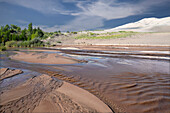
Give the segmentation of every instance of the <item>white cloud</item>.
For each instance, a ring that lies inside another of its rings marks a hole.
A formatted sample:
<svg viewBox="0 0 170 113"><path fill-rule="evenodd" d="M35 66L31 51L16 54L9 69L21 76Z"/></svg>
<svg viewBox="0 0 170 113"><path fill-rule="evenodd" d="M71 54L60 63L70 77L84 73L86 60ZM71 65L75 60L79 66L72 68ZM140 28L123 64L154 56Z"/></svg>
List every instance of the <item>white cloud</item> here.
<svg viewBox="0 0 170 113"><path fill-rule="evenodd" d="M7 2L13 4L19 5L24 7L33 9L42 13L48 14L51 13L49 14L54 14L64 11L63 9L63 5L58 2L60 1L56 0L0 0L2 2Z"/></svg>
<svg viewBox="0 0 170 113"><path fill-rule="evenodd" d="M150 8L156 5L161 5L161 4L166 2L169 0L144 0L140 2L131 4L126 2L118 2L118 0L99 0L95 2L93 2L90 4L84 4L84 2L78 2L76 6L83 10L82 11L77 13L71 14L74 15L81 15L94 16L99 16L108 20L114 19L123 18L130 16L144 13Z"/></svg>

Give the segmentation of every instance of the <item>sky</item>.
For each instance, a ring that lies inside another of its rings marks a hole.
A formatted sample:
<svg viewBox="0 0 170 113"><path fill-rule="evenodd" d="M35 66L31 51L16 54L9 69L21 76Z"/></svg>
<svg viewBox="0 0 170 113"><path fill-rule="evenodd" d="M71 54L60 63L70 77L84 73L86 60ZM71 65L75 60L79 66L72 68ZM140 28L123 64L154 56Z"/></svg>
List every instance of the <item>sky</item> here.
<svg viewBox="0 0 170 113"><path fill-rule="evenodd" d="M170 0L0 0L0 25L13 24L20 26L22 28L27 27L31 21L35 27L39 27L45 31L50 32L59 31L57 30L64 31L72 31L93 30L108 29L116 27L127 23L134 22L140 20L144 18L150 18L152 17L161 18L170 16Z"/></svg>

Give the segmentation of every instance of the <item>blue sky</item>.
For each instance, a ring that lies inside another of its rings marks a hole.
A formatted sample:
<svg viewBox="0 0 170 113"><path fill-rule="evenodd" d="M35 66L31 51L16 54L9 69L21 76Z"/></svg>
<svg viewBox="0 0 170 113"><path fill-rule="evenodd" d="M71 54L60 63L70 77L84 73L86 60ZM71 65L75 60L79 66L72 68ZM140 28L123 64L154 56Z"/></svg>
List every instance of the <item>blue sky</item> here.
<svg viewBox="0 0 170 113"><path fill-rule="evenodd" d="M0 14L1 16L0 21L0 25L11 24L15 24L20 26L23 28L27 26L31 21L34 26L39 26L45 31L51 32L60 30L63 31L72 31L91 30L106 29L111 28L131 22L134 22L144 18L155 17L159 18L166 17L170 16L170 0L0 0Z"/></svg>

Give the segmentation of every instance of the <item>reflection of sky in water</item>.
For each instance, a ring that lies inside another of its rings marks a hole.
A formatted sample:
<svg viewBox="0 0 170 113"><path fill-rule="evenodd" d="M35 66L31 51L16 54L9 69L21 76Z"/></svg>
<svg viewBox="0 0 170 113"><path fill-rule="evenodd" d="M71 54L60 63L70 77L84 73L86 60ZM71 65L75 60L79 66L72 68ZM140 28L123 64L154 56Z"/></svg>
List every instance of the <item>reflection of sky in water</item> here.
<svg viewBox="0 0 170 113"><path fill-rule="evenodd" d="M37 72L31 71L24 69L19 69L23 71L23 73L21 74L16 75L12 77L7 78L3 80L2 81L0 84L1 84L0 87L1 88L3 89L3 87L7 87L11 85L11 83L13 88L15 86L23 83L27 80L33 77L34 76L36 76L41 75L41 74ZM16 69L14 68L10 68L9 66L9 69Z"/></svg>
<svg viewBox="0 0 170 113"><path fill-rule="evenodd" d="M66 56L74 58L81 60L98 60L103 58L101 57L96 57L90 56L76 55L67 54L67 56L65 53L65 57Z"/></svg>
<svg viewBox="0 0 170 113"><path fill-rule="evenodd" d="M155 53L166 54L170 54L170 51L140 51L138 52L145 53Z"/></svg>
<svg viewBox="0 0 170 113"><path fill-rule="evenodd" d="M129 56L135 57L142 58L155 59L170 60L170 57L166 57L158 56L145 56L135 55L131 55Z"/></svg>
<svg viewBox="0 0 170 113"><path fill-rule="evenodd" d="M145 53L158 54L170 54L170 51L102 51L100 52L111 53Z"/></svg>
<svg viewBox="0 0 170 113"><path fill-rule="evenodd" d="M72 52L69 54L70 53L66 53L59 51L45 51L41 53L56 53L56 54L72 58L81 60L85 60L89 62L88 63L84 63L70 64L73 65L80 65L91 64L102 67L107 67L106 63L103 63L103 62L111 60L115 62L116 64L125 65L135 65L138 63L133 61L135 60L133 59L119 58L115 58L117 57L126 56L134 58L140 58L151 59L166 60L170 60L170 57L158 56L151 56L135 55L121 55L118 53L126 53L124 54L129 53L158 53L167 54L170 52L166 51L100 51L98 52L102 52L105 54L99 53L88 53L84 51L80 52ZM68 64L49 64L33 63L28 63L28 64L45 65L50 65L54 66L57 65L55 66L62 65L70 65ZM81 54L79 55L73 55L75 54ZM26 63L28 62L24 62L22 61L20 62ZM116 54L111 54L111 53L115 53ZM88 55L92 55L93 56L88 56ZM140 61L139 59L138 62Z"/></svg>
<svg viewBox="0 0 170 113"><path fill-rule="evenodd" d="M160 59L165 60L170 60L170 57L168 56L151 56L147 55L149 56L143 55L125 55L115 54L103 53L105 54L101 53L83 53L83 55L97 55L99 58L101 56L102 57L106 56L110 57L108 56L112 57L125 56L137 58L144 58L153 59L157 59L160 60L158 59L162 60ZM80 54L83 52L74 52L76 55L76 53ZM123 52L116 52L119 53L125 53ZM134 51L133 53L135 53ZM167 53L166 51L165 53ZM81 55L80 56L81 58Z"/></svg>

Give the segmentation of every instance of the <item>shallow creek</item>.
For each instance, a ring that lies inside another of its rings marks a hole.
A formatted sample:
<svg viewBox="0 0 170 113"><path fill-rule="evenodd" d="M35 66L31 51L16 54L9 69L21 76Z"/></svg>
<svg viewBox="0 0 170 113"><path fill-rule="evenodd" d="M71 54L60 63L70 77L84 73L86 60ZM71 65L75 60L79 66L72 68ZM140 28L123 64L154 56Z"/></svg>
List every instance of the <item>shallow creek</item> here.
<svg viewBox="0 0 170 113"><path fill-rule="evenodd" d="M106 51L78 50L66 50L58 49L51 51L50 49L36 53L49 53L47 54L55 53L59 55L70 57L76 59L87 61L88 62L66 65L68 64L60 65L62 64L54 65L37 63L30 63L12 60L7 57L6 54L1 55L1 67L7 67L16 68L29 70L35 72L48 74L76 85L87 90L95 95L105 102L109 106L116 112L169 112L170 110L170 71L169 69L170 55L168 51L121 51ZM9 51L8 54L10 54L15 51ZM26 51L31 51L30 49Z"/></svg>

